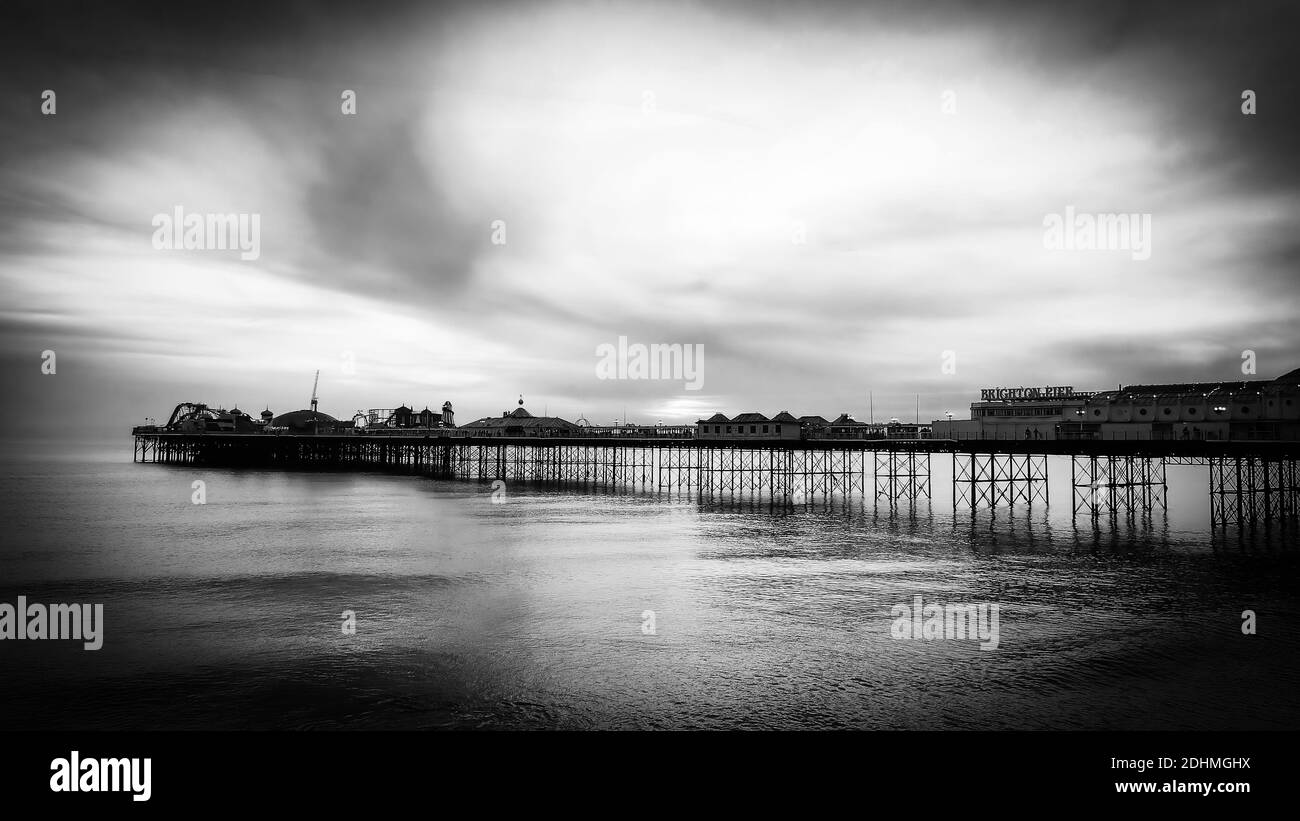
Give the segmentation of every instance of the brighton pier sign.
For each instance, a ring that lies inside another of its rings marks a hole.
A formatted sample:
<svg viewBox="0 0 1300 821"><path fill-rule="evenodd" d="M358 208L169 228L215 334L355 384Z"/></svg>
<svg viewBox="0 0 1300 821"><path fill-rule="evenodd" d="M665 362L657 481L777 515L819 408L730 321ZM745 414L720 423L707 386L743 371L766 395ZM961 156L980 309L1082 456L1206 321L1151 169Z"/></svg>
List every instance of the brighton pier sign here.
<svg viewBox="0 0 1300 821"><path fill-rule="evenodd" d="M1076 392L1072 386L1046 386L1042 387L991 388L981 389L981 401L1010 400L1057 399L1070 398L1087 398L1091 393Z"/></svg>

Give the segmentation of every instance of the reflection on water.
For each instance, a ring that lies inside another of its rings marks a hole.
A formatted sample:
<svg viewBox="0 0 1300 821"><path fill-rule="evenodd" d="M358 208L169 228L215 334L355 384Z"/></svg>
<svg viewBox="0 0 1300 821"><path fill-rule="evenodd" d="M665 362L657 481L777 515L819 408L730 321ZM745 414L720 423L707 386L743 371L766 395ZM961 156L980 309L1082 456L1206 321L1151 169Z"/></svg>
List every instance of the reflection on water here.
<svg viewBox="0 0 1300 821"><path fill-rule="evenodd" d="M0 642L0 728L100 727L965 728L1300 728L1295 531L1212 534L1196 470L1170 468L1170 508L1097 519L1072 517L1069 469L1053 463L1049 505L994 510L953 507L945 459L935 459L930 500L817 499L798 506L680 492L599 492L511 485L504 504L492 504L490 486L380 475L226 471L121 463L119 454L105 461L7 462L2 482L7 534L0 549L0 599L105 603L105 649L91 654L61 642ZM895 640L893 608L921 596L928 602L1000 605L998 649L982 652L973 640ZM190 504L194 478L207 484L207 505ZM1259 634L1243 636L1241 614L1258 613ZM357 634L342 634L340 613L357 612Z"/></svg>

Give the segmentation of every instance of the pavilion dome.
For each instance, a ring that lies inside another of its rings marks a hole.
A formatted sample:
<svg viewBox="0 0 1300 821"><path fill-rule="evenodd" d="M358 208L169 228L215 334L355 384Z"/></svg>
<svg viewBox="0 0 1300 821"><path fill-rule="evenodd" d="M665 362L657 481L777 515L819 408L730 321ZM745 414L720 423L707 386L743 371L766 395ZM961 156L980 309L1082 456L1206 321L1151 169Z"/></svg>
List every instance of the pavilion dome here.
<svg viewBox="0 0 1300 821"><path fill-rule="evenodd" d="M313 423L333 424L337 422L335 418L326 413L304 409L285 413L275 417L271 423L273 427L302 428L311 427Z"/></svg>

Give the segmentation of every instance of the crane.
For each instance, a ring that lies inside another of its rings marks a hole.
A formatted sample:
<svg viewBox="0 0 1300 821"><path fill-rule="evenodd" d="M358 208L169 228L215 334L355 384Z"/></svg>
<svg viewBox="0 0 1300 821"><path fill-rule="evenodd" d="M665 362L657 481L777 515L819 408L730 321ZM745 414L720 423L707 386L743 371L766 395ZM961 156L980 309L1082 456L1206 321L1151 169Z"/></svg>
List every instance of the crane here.
<svg viewBox="0 0 1300 821"><path fill-rule="evenodd" d="M314 414L317 410L318 401L317 396L317 390L319 379L319 368L316 372L311 399L311 409Z"/></svg>

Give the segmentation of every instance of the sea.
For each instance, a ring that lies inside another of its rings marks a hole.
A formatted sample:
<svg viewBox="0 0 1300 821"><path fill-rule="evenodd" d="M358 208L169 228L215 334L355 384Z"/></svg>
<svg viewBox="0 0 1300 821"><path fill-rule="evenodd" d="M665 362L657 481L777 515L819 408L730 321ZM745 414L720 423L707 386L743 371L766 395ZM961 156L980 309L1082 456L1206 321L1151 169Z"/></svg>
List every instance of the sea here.
<svg viewBox="0 0 1300 821"><path fill-rule="evenodd" d="M1300 553L1295 526L1211 528L1207 467L1170 465L1168 506L1097 518L1073 515L1070 460L1050 456L1049 500L989 510L954 502L950 456L933 456L929 499L893 501L864 494L792 505L683 490L589 488L435 480L410 475L205 468L133 463L130 436L116 442L9 444L0 454L0 602L102 604L102 648L90 651L77 640L0 640L0 730L309 729L1193 729L1300 729ZM925 635L908 613L917 605L996 606L996 643L967 635Z"/></svg>

